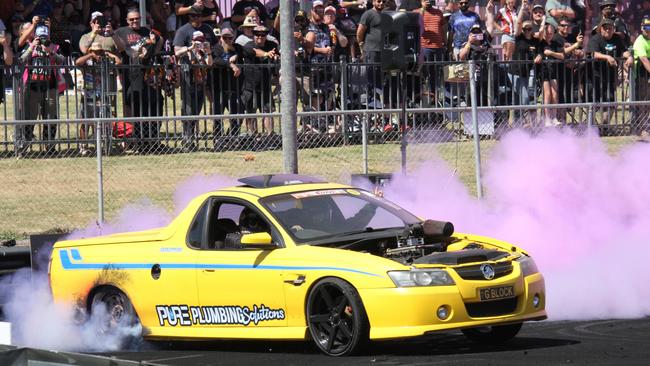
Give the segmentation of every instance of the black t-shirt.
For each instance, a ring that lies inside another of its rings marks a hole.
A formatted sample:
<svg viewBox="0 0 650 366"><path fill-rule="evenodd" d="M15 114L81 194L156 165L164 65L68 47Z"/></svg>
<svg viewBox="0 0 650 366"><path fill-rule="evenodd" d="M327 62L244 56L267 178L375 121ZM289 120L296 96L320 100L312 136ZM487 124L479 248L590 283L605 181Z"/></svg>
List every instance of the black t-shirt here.
<svg viewBox="0 0 650 366"><path fill-rule="evenodd" d="M589 41L586 51L589 54L593 54L594 52L598 52L616 58L622 57L623 54L626 50L625 44L621 38L613 35L608 41L604 39L601 34L595 34ZM594 62L594 73L603 77L608 76L612 81L616 77L617 67L611 67L606 61Z"/></svg>
<svg viewBox="0 0 650 366"><path fill-rule="evenodd" d="M564 38L557 34L555 34L551 40L550 42L543 41L542 44L544 50L549 50L555 52L563 52L564 46L565 41ZM543 56L544 59L550 59L552 60L556 58L554 58L550 56Z"/></svg>
<svg viewBox="0 0 650 366"><path fill-rule="evenodd" d="M364 24L367 28L364 41L363 50L367 52L370 51L374 51L378 52L382 50L382 40L381 19L381 15L376 9L372 8L372 9L366 11L361 17L359 24Z"/></svg>
<svg viewBox="0 0 650 366"><path fill-rule="evenodd" d="M204 6L201 12L201 16L204 17L212 15L218 13L220 9L217 0L214 0L215 7L211 8ZM181 7L189 7L194 4L197 0L181 0L176 3L182 4ZM182 26L188 22L188 17L189 16L185 15L177 18L177 22ZM217 25L216 21L204 21L203 23L213 26L213 27Z"/></svg>
<svg viewBox="0 0 650 366"><path fill-rule="evenodd" d="M238 55L239 59L238 63L242 64L243 48L241 45L233 43L234 50L226 52L221 44L216 45L213 50L213 60L214 64L217 68L218 84L214 86L222 92L234 92L239 91L241 84L244 79L244 75L241 73L239 77L235 77L233 72L229 66L229 59L233 56Z"/></svg>
<svg viewBox="0 0 650 366"><path fill-rule="evenodd" d="M269 17L267 10L264 5L260 2L256 0L241 0L236 2L232 10L232 15L236 15L245 16L253 9L257 9L257 13L262 23L264 25ZM237 29L243 22L233 22Z"/></svg>
<svg viewBox="0 0 650 366"><path fill-rule="evenodd" d="M530 61L525 63L514 63L511 69L511 73L523 77L528 77L529 74L532 67L532 63L536 56L542 53L543 49L540 41L532 36L529 40L522 33L515 38L515 47L512 59L518 61Z"/></svg>
<svg viewBox="0 0 650 366"><path fill-rule="evenodd" d="M405 0L401 2L399 9L402 10L411 11L422 7L421 2L420 0Z"/></svg>
<svg viewBox="0 0 650 366"><path fill-rule="evenodd" d="M242 72L245 74L244 87L245 90L270 90L270 82L275 69L271 66L258 67L254 66L249 66ZM267 65L272 64L275 62L268 58L255 57L255 48L267 52L268 52L274 49L278 51L278 45L274 42L267 40L261 47L256 44L253 44L243 47L243 52L245 64L252 65Z"/></svg>
<svg viewBox="0 0 650 366"><path fill-rule="evenodd" d="M136 31L128 27L121 27L114 32L124 43L126 48L122 55L125 61L128 59L130 65L145 65L149 64L155 51L155 44L145 44L145 41L150 37L151 31L147 28L142 27ZM128 92L141 91L144 85L144 69L140 66L128 68L129 79L128 82ZM146 57L140 60L139 55L143 46L146 50Z"/></svg>
<svg viewBox="0 0 650 366"><path fill-rule="evenodd" d="M366 7L361 8L357 5L345 8L347 9L347 13L357 24L359 23L362 16L366 11L373 8L373 5L371 0L370 0L366 2Z"/></svg>
<svg viewBox="0 0 650 366"><path fill-rule="evenodd" d="M622 37L622 42L623 40L624 45L629 46L631 43L630 33L624 21L620 17L616 16L610 19L614 21L615 32L615 36ZM599 25L601 21L601 16L595 24L597 25L592 28L592 35L595 35L599 33Z"/></svg>

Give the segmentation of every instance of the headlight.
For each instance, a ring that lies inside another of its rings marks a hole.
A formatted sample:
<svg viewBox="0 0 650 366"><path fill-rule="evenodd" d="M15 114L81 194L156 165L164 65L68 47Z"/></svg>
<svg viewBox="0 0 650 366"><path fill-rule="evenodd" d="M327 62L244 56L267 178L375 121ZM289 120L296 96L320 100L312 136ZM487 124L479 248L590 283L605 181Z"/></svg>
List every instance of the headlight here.
<svg viewBox="0 0 650 366"><path fill-rule="evenodd" d="M406 287L429 286L443 286L456 284L445 270L434 269L432 270L422 270L400 271L389 271L388 274L397 287Z"/></svg>
<svg viewBox="0 0 650 366"><path fill-rule="evenodd" d="M524 276L528 276L539 272L535 262L532 258L532 257L526 255L522 255L522 256L516 259L516 260L519 264L521 268L521 270Z"/></svg>

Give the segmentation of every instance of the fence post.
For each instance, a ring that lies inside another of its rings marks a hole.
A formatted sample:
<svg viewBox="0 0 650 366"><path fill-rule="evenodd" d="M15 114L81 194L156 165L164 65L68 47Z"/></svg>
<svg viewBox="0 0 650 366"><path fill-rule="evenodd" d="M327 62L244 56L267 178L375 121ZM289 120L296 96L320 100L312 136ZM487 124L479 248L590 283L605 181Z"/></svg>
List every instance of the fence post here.
<svg viewBox="0 0 650 366"><path fill-rule="evenodd" d="M363 174L368 174L368 117L369 119L368 113L368 109L364 113L362 120L362 146Z"/></svg>
<svg viewBox="0 0 650 366"><path fill-rule="evenodd" d="M470 60L469 64L470 86L471 112L474 136L475 164L476 185L477 197L478 199L482 199L481 163L480 146L480 139L478 123L477 103L476 88L476 65L474 60Z"/></svg>
<svg viewBox="0 0 650 366"><path fill-rule="evenodd" d="M281 88L281 101L280 105L281 117L282 148L283 154L284 171L287 173L298 173L297 138L297 117L295 60L294 52L295 48L293 36L293 30L291 26L281 27L280 34L280 40L283 47L280 58ZM287 0L281 0L280 15L281 23L286 25L293 24L294 10L295 2Z"/></svg>
<svg viewBox="0 0 650 366"><path fill-rule="evenodd" d="M95 128L96 142L97 166L98 192L98 221L100 224L104 222L104 203L103 180L103 174L102 145L102 122L97 119Z"/></svg>
<svg viewBox="0 0 650 366"><path fill-rule="evenodd" d="M340 108L343 112L347 109L348 85L347 64L345 56L341 56L341 59L339 65L341 74L340 87L341 92L340 95ZM348 138L347 119L348 119L347 115L343 114L342 117L342 124L343 142L345 146L349 144Z"/></svg>
<svg viewBox="0 0 650 366"><path fill-rule="evenodd" d="M588 110L587 123L588 130L592 130L591 129L593 125L594 111L594 107L592 102L589 106Z"/></svg>

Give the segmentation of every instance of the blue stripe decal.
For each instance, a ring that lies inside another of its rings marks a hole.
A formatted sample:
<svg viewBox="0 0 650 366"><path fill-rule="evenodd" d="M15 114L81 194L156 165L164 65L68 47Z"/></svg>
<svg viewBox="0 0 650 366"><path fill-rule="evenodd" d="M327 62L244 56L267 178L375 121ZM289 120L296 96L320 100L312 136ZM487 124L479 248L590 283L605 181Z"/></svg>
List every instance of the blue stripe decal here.
<svg viewBox="0 0 650 366"><path fill-rule="evenodd" d="M82 258L78 250L79 249L71 249L72 258L77 261L80 261Z"/></svg>
<svg viewBox="0 0 650 366"><path fill-rule="evenodd" d="M265 265L231 264L214 264L172 263L160 263L161 269L210 269L235 270L240 269L263 270L321 270L340 271L380 277L380 275L348 268L334 267L306 266L287 266ZM115 269L131 270L132 269L150 269L154 263L74 263L71 261L67 250L60 250L60 256L62 267L66 270L92 270ZM77 259L74 253L76 249L71 249L73 259Z"/></svg>

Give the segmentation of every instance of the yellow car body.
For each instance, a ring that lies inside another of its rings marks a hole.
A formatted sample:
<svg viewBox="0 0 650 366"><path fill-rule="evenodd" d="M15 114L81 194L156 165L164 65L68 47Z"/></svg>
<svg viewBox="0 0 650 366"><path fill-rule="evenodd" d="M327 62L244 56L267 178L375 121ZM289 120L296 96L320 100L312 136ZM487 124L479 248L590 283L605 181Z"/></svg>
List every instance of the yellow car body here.
<svg viewBox="0 0 650 366"><path fill-rule="evenodd" d="M521 248L490 238L454 233L444 252L449 255L478 246L480 251L498 251L503 254L496 260L455 264L406 264L362 250L350 250L328 245L312 245L308 242L297 243L296 234L283 225L265 202L274 197L287 196L299 203L302 197L336 195L354 197L370 197L369 193L354 187L332 183L300 183L299 175L294 179L284 180L285 184L270 186L245 184L208 193L195 198L168 226L159 229L56 242L52 252L49 271L52 294L55 301L89 311L97 294L109 289L123 294L130 303L147 339L306 339L313 338L306 308L314 285L325 279L341 280L355 290L359 298L367 327L365 336L373 340L419 336L431 332L512 324L546 318L544 279L540 272L525 273L519 261L528 255ZM205 241L211 224L210 207L218 207L220 212L238 206L257 212L272 229L272 244L265 243L265 235L251 234L242 236L240 240L248 243L234 249L206 247ZM440 270L447 273L452 285L401 287L387 274L392 271L428 270ZM490 268L509 267L507 273L492 279L478 278L464 279L461 274L487 263ZM345 317L355 306L349 301L340 314ZM201 227L201 216L206 218Z"/></svg>

